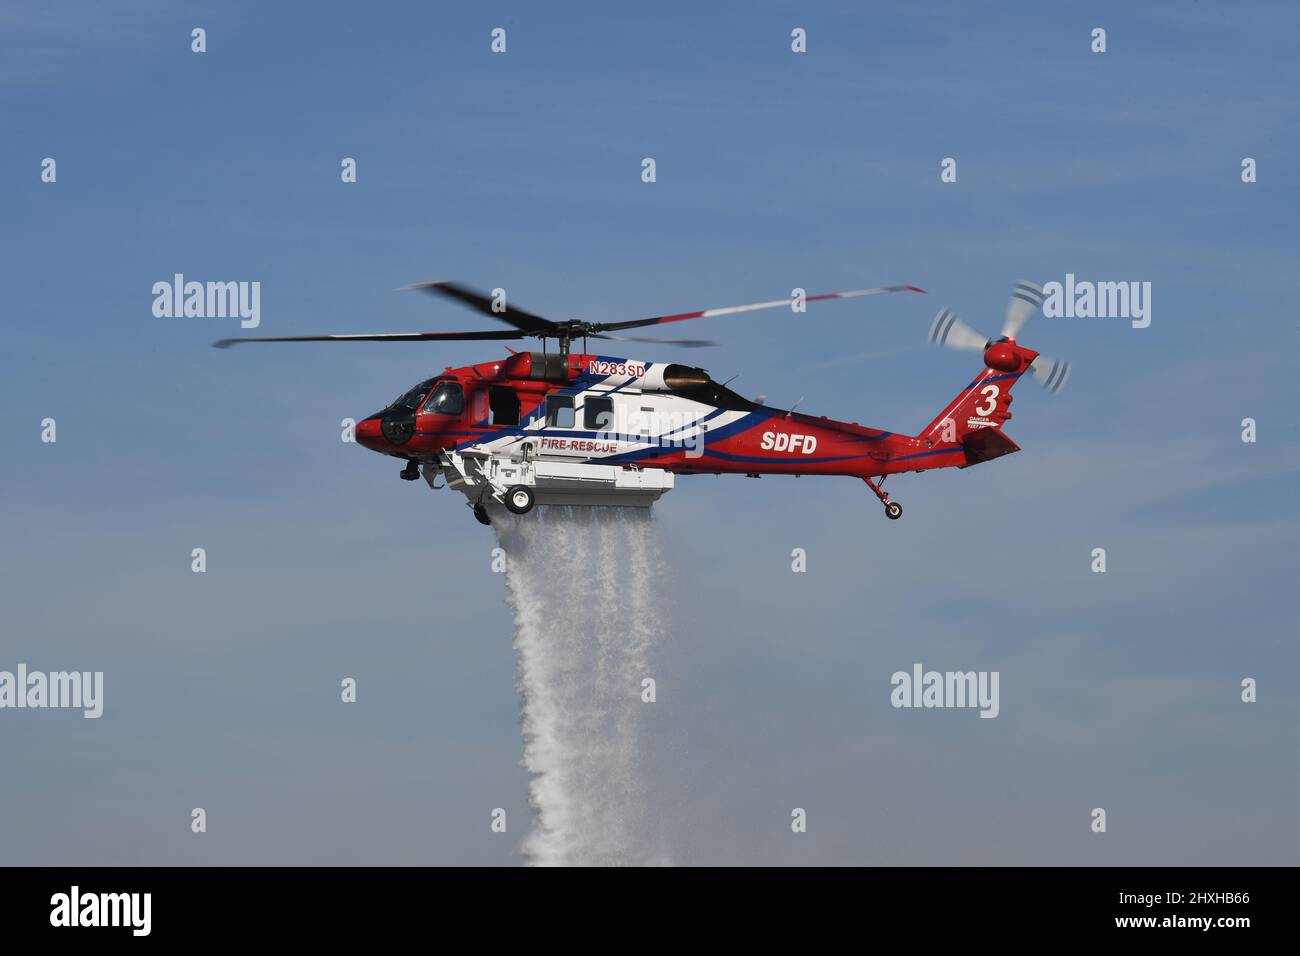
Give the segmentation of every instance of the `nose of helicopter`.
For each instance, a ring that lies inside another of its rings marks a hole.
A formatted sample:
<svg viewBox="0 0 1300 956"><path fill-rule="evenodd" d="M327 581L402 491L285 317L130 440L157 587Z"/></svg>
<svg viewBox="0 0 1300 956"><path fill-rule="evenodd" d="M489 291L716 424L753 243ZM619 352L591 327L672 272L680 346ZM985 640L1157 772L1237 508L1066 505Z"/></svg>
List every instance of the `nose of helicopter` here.
<svg viewBox="0 0 1300 956"><path fill-rule="evenodd" d="M365 447L376 450L378 445L384 441L380 416L372 416L357 423L355 430L355 435L357 442Z"/></svg>

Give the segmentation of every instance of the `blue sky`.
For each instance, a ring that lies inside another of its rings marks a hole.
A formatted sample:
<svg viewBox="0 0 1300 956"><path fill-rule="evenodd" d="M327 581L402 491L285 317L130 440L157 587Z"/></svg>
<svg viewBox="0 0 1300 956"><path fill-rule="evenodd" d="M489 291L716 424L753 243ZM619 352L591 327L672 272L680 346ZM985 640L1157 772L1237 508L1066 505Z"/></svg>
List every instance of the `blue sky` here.
<svg viewBox="0 0 1300 956"><path fill-rule="evenodd" d="M977 370L974 358L925 348L928 320L944 304L993 333L1015 278L1151 281L1153 323L1035 318L1021 341L1075 362L1071 385L1057 398L1022 384L1009 430L1024 452L975 469L892 479L907 517L886 523L872 495L849 479L687 479L656 508L673 594L648 762L677 860L700 863L1297 863L1295 580L1300 456L1294 404L1297 102L1300 15L1283 4L909 4L892 11L851 4L658 4L316 5L12 2L0 16L3 374L0 378L4 605L0 666L106 671L106 716L0 711L0 863L515 863L517 841L487 831L490 807L527 819L509 617L488 553L496 543L457 501L396 480L397 466L337 439L340 419L369 413L424 376L493 356L493 344L209 349L234 320L154 318L150 286L179 272L196 279L261 281L263 334L478 328L474 315L395 289L412 281L458 277L553 318L621 319L887 283L917 283L929 292L697 323L721 348L686 355L749 396L898 431L919 430ZM1001 716L892 710L888 675L913 664L1001 671ZM188 833L192 806L210 810L209 840ZM336 703L342 674L358 677L360 703ZM789 807L810 808L809 833L789 833ZM1110 832L1087 832L1093 806L1108 808ZM508 53L489 54L489 30L507 28ZM1258 704L1238 702L1245 676L1260 680ZM358 159L359 182L339 182L342 157ZM939 161L957 158L958 183L939 182ZM1107 548L1108 573L1089 573L1092 548ZM42 418L58 419L58 443L39 442ZM208 53L190 53L192 27L207 28ZM809 573L790 574L792 548L808 551ZM645 345L633 357L667 361L681 354ZM789 51L793 27L808 30L808 54ZM210 571L190 573L190 548L202 546ZM1095 26L1108 30L1108 53L1089 52ZM58 160L58 183L39 181L44 157ZM1239 181L1245 156L1258 160L1259 182ZM639 181L644 156L656 158L658 182ZM1246 416L1258 420L1258 442L1240 442Z"/></svg>

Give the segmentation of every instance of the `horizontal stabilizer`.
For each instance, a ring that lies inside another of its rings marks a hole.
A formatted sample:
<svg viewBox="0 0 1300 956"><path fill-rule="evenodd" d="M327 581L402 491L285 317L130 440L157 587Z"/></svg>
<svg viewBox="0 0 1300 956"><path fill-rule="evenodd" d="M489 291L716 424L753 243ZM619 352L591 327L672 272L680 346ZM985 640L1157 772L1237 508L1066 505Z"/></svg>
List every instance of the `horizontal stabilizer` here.
<svg viewBox="0 0 1300 956"><path fill-rule="evenodd" d="M997 428L980 428L963 436L962 441L966 459L965 464L958 467L966 467L1019 451L1019 446Z"/></svg>

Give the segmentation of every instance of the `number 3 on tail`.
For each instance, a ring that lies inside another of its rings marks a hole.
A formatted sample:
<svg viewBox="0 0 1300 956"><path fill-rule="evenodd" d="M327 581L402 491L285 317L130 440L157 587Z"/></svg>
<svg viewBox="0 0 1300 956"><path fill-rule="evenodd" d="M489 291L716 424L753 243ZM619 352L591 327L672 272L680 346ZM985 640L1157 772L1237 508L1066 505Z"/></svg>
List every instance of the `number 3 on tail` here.
<svg viewBox="0 0 1300 956"><path fill-rule="evenodd" d="M983 403L977 403L974 410L978 416L987 417L995 409L1000 390L998 385L990 384L981 389L981 393L987 400L987 406Z"/></svg>

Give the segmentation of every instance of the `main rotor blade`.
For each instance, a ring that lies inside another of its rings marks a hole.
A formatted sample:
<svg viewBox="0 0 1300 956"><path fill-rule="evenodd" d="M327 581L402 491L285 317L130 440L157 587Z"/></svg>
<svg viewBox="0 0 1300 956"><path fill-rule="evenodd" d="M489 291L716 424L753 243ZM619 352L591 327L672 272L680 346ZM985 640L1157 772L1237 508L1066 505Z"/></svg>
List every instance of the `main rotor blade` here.
<svg viewBox="0 0 1300 956"><path fill-rule="evenodd" d="M496 320L504 322L526 332L538 332L550 330L556 323L522 309L509 305L508 299L503 310L493 308L494 300L492 296L456 282L447 281L416 283L404 288L427 292L453 299Z"/></svg>
<svg viewBox="0 0 1300 956"><path fill-rule="evenodd" d="M519 331L489 330L476 332L379 333L373 334L339 334L303 336L251 337L227 338L213 343L213 347L224 349L236 344L254 342L310 342L333 341L386 341L390 342L437 341L515 340L525 338L527 333Z"/></svg>
<svg viewBox="0 0 1300 956"><path fill-rule="evenodd" d="M604 323L594 323L591 328L598 331L620 330L705 317L716 317L760 310L790 306L795 300L791 298L753 304L704 310L622 322ZM871 296L902 291L910 291L924 294L924 290L914 286L900 285L880 288L831 293L805 297L803 301L810 302Z"/></svg>
<svg viewBox="0 0 1300 956"><path fill-rule="evenodd" d="M709 347L718 345L718 343L710 340L688 339L664 339L641 337L618 336L601 333L593 333L589 336L593 338L626 342L649 343L671 345L689 348Z"/></svg>
<svg viewBox="0 0 1300 956"><path fill-rule="evenodd" d="M1017 281L1007 307L1002 336L1014 339L1027 320L1041 308L1043 300L1043 290L1041 286L1023 279Z"/></svg>

